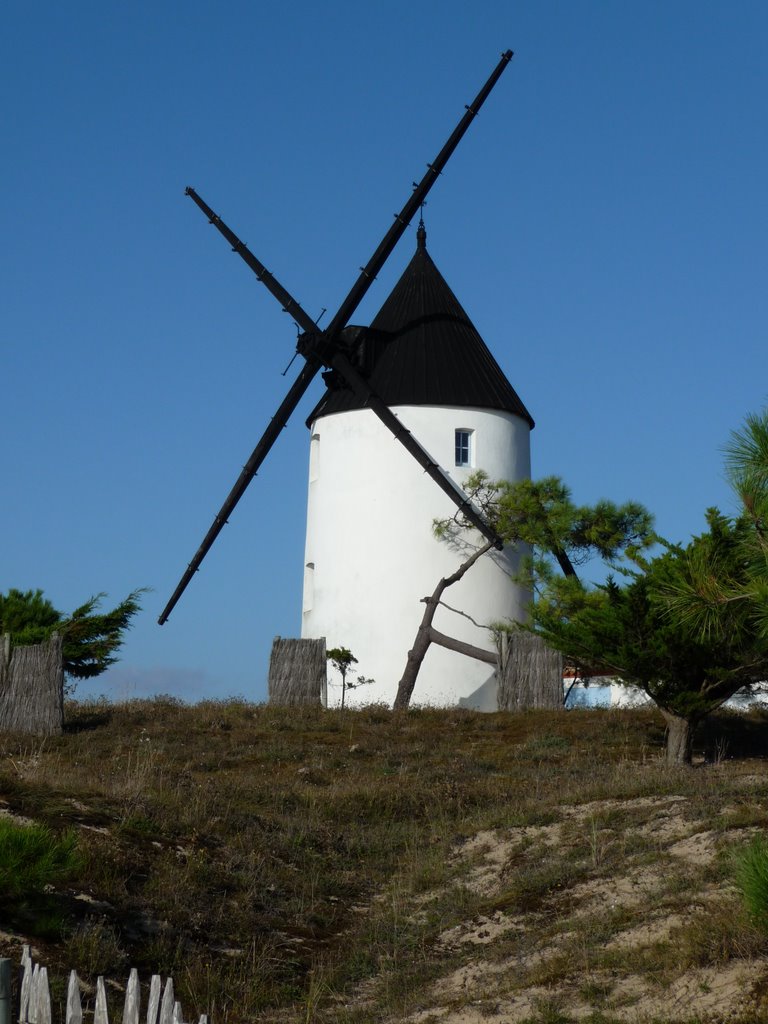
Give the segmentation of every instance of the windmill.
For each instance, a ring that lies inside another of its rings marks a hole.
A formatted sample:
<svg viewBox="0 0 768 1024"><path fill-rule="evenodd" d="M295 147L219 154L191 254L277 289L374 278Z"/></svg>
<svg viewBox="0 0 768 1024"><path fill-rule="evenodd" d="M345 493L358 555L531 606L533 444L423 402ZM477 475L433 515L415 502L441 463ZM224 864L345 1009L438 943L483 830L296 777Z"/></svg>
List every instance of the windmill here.
<svg viewBox="0 0 768 1024"><path fill-rule="evenodd" d="M327 327L323 331L286 289L195 191L189 186L185 192L194 202L293 319L301 332L296 345L305 363L256 446L158 620L164 624L220 532L316 375L322 370L329 391L341 388L349 389L358 401L373 413L473 526L500 551L503 543L456 482L449 476L370 386L363 363L357 356L361 349L360 328L348 328L349 321L428 194L463 136L513 56L509 50L502 54L497 65L432 163L427 165L427 170L378 246Z"/></svg>

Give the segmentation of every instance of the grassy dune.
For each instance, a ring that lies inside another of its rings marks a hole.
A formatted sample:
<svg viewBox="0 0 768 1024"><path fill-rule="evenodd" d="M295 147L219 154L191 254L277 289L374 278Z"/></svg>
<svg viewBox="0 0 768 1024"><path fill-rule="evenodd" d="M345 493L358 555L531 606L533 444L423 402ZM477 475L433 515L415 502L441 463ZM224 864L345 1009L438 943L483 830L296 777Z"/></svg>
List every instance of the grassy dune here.
<svg viewBox="0 0 768 1024"><path fill-rule="evenodd" d="M0 736L0 807L13 823L37 822L77 847L63 874L1 894L2 954L18 957L21 938L30 939L54 978L54 999L62 1001L66 971L73 966L88 984L100 973L123 984L130 964L147 980L152 972L172 973L186 1013L208 1011L215 1023L246 1021L436 1022L523 1021L550 1024L586 1021L768 1022L768 940L747 913L734 886L733 851L768 828L768 764L763 758L768 716L721 715L701 731L696 767L670 771L662 766L663 722L653 710L549 712L485 715L462 711L416 710L400 716L380 707L345 712L271 708L232 701L186 706L161 698L118 705L70 705L66 735L52 740Z"/></svg>

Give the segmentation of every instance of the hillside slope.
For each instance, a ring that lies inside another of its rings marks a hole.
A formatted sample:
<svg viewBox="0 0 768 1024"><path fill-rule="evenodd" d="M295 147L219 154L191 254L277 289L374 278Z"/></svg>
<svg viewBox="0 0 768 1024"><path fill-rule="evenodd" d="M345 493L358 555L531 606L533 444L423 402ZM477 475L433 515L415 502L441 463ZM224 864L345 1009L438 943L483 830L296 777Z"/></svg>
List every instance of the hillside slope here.
<svg viewBox="0 0 768 1024"><path fill-rule="evenodd" d="M80 855L67 880L0 902L1 952L18 958L21 940L30 939L55 978L54 999L61 1003L65 972L74 966L89 987L100 972L119 985L135 965L146 982L152 972L172 973L186 1013L208 1011L215 1023L246 1021L436 1022L470 1024L487 1019L512 1022L752 1022L768 1021L768 939L748 921L732 883L731 850L768 828L768 764L761 758L768 717L722 715L702 734L697 767L671 771L661 765L662 722L652 710L481 715L462 711L416 710L400 716L380 707L348 712L268 708L231 700L187 707L163 698L120 705L71 705L66 735L46 742L0 736L0 808L6 817L43 823L55 831L74 830Z"/></svg>

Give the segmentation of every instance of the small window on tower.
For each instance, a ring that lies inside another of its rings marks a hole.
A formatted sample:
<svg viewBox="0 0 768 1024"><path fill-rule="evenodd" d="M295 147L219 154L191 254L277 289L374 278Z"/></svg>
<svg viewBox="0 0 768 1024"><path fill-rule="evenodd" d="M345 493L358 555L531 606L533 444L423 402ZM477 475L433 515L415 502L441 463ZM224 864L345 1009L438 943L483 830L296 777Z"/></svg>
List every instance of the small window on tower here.
<svg viewBox="0 0 768 1024"><path fill-rule="evenodd" d="M308 562L305 566L304 577L303 600L303 606L302 611L305 613L312 610L314 603L314 574L315 566L314 562Z"/></svg>
<svg viewBox="0 0 768 1024"><path fill-rule="evenodd" d="M468 430L458 429L455 432L455 466L467 467L472 465L472 431Z"/></svg>

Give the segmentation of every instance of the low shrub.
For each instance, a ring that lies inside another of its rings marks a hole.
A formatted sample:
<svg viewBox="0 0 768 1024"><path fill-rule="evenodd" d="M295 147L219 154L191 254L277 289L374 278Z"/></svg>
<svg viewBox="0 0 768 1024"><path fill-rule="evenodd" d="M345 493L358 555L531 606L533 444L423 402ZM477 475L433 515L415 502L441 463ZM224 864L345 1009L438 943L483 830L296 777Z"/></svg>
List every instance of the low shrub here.
<svg viewBox="0 0 768 1024"><path fill-rule="evenodd" d="M0 817L0 897L7 899L20 899L42 893L47 886L59 883L71 875L79 865L76 833L71 830L59 835L44 826L36 824L25 825Z"/></svg>
<svg viewBox="0 0 768 1024"><path fill-rule="evenodd" d="M734 852L734 876L736 884L742 895L748 914L755 924L764 931L768 931L768 840L762 836L756 836L750 844Z"/></svg>

